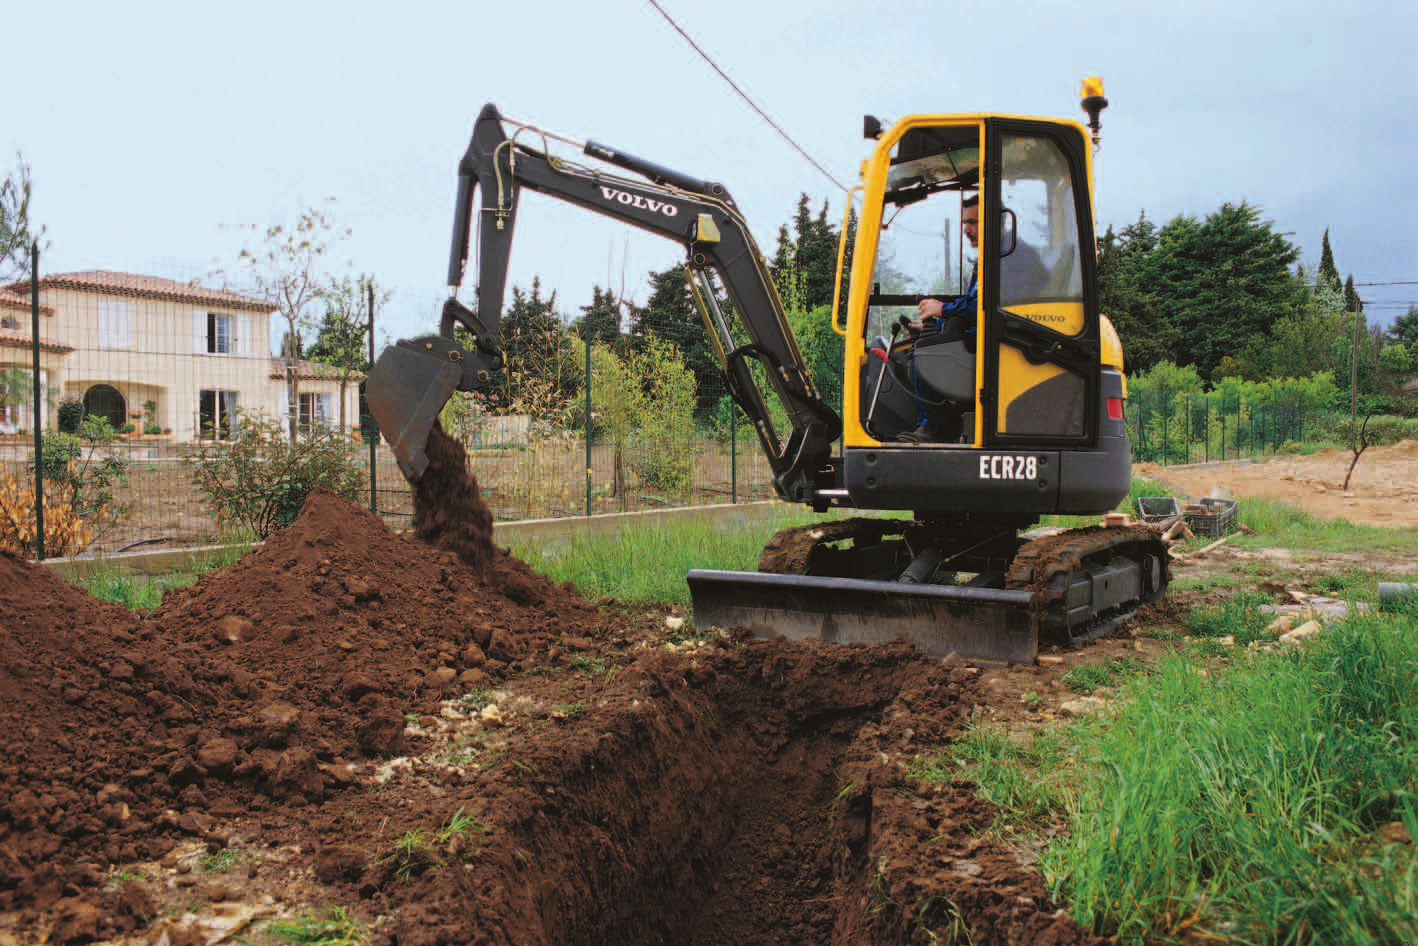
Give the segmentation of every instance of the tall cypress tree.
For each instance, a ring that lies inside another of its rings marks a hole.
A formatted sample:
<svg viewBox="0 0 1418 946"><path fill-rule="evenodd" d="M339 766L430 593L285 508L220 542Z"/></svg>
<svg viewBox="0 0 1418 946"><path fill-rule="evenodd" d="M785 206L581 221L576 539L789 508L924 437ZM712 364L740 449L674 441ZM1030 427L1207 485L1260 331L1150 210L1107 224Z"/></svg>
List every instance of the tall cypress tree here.
<svg viewBox="0 0 1418 946"><path fill-rule="evenodd" d="M1342 293L1342 285L1333 254L1330 241L1328 227L1323 231L1321 256L1317 276L1319 286L1328 288L1337 293Z"/></svg>
<svg viewBox="0 0 1418 946"><path fill-rule="evenodd" d="M1346 279L1344 286L1344 299L1345 311L1353 313L1362 311L1362 302L1355 288L1354 280L1351 273Z"/></svg>

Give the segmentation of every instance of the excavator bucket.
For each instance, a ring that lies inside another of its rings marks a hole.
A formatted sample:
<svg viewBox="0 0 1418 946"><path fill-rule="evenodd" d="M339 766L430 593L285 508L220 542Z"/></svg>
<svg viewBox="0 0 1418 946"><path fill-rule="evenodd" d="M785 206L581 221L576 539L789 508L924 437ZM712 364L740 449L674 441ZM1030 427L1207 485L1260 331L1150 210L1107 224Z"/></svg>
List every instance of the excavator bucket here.
<svg viewBox="0 0 1418 946"><path fill-rule="evenodd" d="M436 336L401 342L384 350L369 373L366 387L369 410L394 453L401 470L407 479L414 482L422 475L429 462L425 450L431 431L442 409L459 385L463 371L460 360L448 357L446 340Z"/></svg>
<svg viewBox="0 0 1418 946"><path fill-rule="evenodd" d="M841 643L884 643L902 636L927 655L1031 664L1037 655L1041 612L1034 591L948 586L739 571L691 570L687 575L696 629L747 627L756 637L814 638Z"/></svg>

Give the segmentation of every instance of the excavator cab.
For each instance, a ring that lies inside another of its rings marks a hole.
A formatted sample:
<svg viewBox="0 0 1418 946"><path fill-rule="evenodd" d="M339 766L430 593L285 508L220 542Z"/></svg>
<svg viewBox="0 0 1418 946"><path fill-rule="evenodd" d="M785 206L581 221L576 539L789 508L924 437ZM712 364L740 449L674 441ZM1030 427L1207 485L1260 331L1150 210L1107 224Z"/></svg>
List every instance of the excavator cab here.
<svg viewBox="0 0 1418 946"><path fill-rule="evenodd" d="M984 508L1034 514L1106 512L1126 495L1130 484L1129 450L1121 420L1121 352L1105 352L1092 252L1091 163L1086 130L1079 124L995 116L910 116L881 136L864 167L862 203L842 325L845 346L843 486L857 508L912 509L939 516ZM914 331L921 300L944 301L949 318ZM960 224L965 216L979 217L972 247ZM922 425L930 430L925 438L911 436Z"/></svg>

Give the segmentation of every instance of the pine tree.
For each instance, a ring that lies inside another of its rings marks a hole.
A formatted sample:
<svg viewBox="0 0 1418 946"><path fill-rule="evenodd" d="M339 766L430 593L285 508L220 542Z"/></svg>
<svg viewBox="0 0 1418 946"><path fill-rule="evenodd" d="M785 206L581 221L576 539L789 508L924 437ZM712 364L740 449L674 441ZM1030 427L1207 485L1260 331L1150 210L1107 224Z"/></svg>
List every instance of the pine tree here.
<svg viewBox="0 0 1418 946"><path fill-rule="evenodd" d="M1342 285L1335 262L1330 242L1328 228L1323 232L1321 258L1317 274L1319 288L1328 288L1337 293L1342 292Z"/></svg>
<svg viewBox="0 0 1418 946"><path fill-rule="evenodd" d="M620 324L620 306L618 301L610 290L603 290L598 286L593 286L592 304L581 308L583 315L577 322L576 326L583 340L602 345L615 350L618 346L621 337Z"/></svg>
<svg viewBox="0 0 1418 946"><path fill-rule="evenodd" d="M1344 286L1344 307L1346 312L1354 313L1362 311L1362 302L1355 288L1354 279L1351 273L1346 279Z"/></svg>

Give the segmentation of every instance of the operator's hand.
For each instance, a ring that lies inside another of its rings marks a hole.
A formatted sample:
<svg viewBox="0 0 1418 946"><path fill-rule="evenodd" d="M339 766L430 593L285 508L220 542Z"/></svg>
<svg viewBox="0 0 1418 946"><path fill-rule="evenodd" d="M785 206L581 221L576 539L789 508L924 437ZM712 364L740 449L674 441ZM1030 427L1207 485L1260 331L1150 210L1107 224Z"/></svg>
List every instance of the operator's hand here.
<svg viewBox="0 0 1418 946"><path fill-rule="evenodd" d="M940 317L943 304L940 300L927 298L922 300L918 303L919 319L910 323L910 327L913 332L920 332L924 327L925 320L930 319L934 320Z"/></svg>

